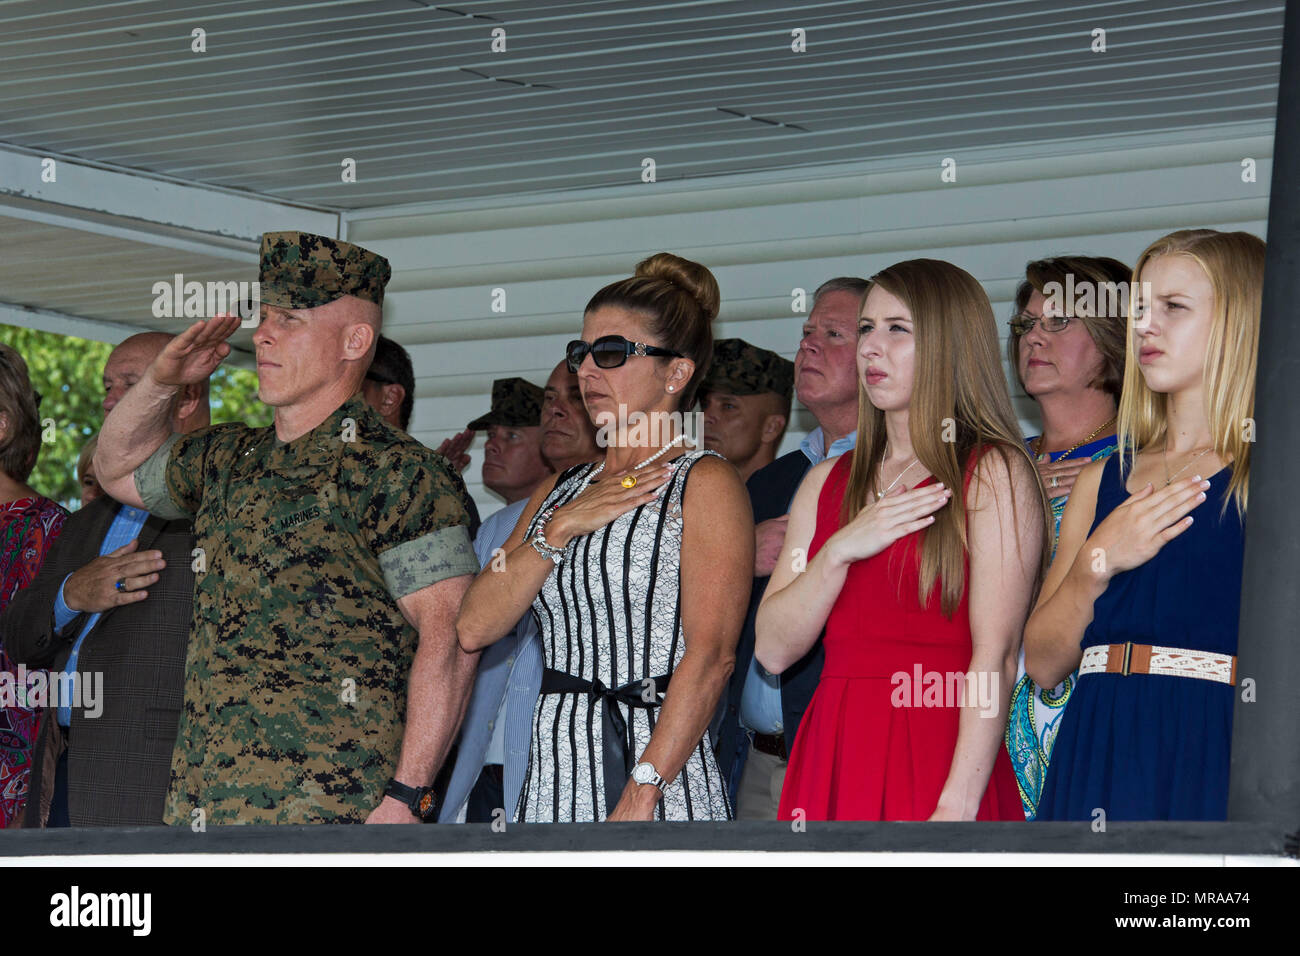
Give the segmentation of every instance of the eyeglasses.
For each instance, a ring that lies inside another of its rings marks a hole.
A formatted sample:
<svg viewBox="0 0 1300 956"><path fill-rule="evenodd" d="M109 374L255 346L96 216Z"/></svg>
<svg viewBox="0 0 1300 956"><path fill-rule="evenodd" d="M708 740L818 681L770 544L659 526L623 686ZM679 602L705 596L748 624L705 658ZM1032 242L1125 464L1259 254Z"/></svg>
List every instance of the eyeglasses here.
<svg viewBox="0 0 1300 956"><path fill-rule="evenodd" d="M566 345L566 363L570 372L576 373L589 352L596 366L605 369L617 368L623 365L629 355L683 357L682 353L638 342L630 342L622 336L612 335L599 338L590 344L582 340L573 340Z"/></svg>
<svg viewBox="0 0 1300 956"><path fill-rule="evenodd" d="M1072 317L1066 316L1037 316L1027 313L1021 313L1012 317L1008 323L1014 335L1021 336L1031 331L1034 327L1035 323L1039 323L1045 332L1060 332L1067 328Z"/></svg>

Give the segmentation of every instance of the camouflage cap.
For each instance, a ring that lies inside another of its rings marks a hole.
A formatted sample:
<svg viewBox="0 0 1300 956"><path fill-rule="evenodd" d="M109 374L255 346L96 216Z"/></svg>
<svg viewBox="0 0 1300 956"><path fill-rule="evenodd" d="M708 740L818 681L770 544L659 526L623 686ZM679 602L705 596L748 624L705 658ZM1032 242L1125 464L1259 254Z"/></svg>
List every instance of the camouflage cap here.
<svg viewBox="0 0 1300 956"><path fill-rule="evenodd" d="M521 378L515 377L493 381L491 409L488 413L473 420L467 425L468 429L478 431L493 425L518 427L539 426L541 422L541 408L544 389Z"/></svg>
<svg viewBox="0 0 1300 956"><path fill-rule="evenodd" d="M347 294L381 305L385 287L391 276L391 267L384 257L351 243L305 232L283 231L262 234L259 279L261 302L285 309L308 309L328 304Z"/></svg>
<svg viewBox="0 0 1300 956"><path fill-rule="evenodd" d="M757 347L738 338L718 340L714 342L713 359L706 376L698 391L702 394L712 391L735 395L754 395L772 392L786 399L792 398L794 382L794 363L771 351Z"/></svg>

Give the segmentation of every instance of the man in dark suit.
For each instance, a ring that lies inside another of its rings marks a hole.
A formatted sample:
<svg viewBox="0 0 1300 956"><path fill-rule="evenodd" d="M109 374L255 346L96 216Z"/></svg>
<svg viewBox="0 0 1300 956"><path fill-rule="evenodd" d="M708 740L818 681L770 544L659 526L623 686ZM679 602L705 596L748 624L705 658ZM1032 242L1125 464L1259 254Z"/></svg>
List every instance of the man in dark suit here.
<svg viewBox="0 0 1300 956"><path fill-rule="evenodd" d="M43 716L34 755L24 826L69 826L160 825L182 699L185 658L192 613L194 539L190 521L166 521L102 496L72 515L33 584L16 595L0 618L0 637L8 654L22 664L75 674L78 690ZM112 352L104 369L104 410L109 412L173 336L144 332L127 339ZM206 382L179 395L172 409L173 428L187 433L210 423Z"/></svg>
<svg viewBox="0 0 1300 956"><path fill-rule="evenodd" d="M822 642L778 677L765 671L754 657L756 613L783 543L790 504L806 472L820 461L851 450L855 445L858 413L857 326L860 302L868 284L863 279L846 277L829 280L815 291L812 309L804 323L794 371L796 395L819 424L802 442L800 449L779 458L752 474L747 483L756 525L755 574L747 616L737 648L736 665L726 695L717 748L718 764L727 778L729 793L738 818L775 820L791 744L819 681L823 658Z"/></svg>

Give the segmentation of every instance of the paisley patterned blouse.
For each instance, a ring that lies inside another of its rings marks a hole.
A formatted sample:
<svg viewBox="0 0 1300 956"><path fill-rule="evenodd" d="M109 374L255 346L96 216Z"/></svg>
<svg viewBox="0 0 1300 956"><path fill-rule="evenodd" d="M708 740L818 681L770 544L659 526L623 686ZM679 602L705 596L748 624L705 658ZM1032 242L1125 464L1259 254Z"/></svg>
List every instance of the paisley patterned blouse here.
<svg viewBox="0 0 1300 956"><path fill-rule="evenodd" d="M1060 721L1077 679L1077 673L1072 674L1054 689L1042 689L1026 675L1022 645L1017 680L1012 696L1005 740L1015 773L1027 820L1033 820L1046 775L1049 759ZM1069 452L1068 459L1102 460L1118 449L1114 435L1096 440ZM1050 499L1053 516L1053 532L1051 556L1054 560L1063 512L1068 499L1066 495ZM1050 453L1037 460L1060 461L1068 456L1059 453ZM1029 440L1031 451L1034 438Z"/></svg>
<svg viewBox="0 0 1300 956"><path fill-rule="evenodd" d="M26 497L0 504L0 611L5 608L16 591L31 584L69 513L54 501L43 497ZM26 800L32 748L39 726L40 710L23 706L26 688L18 686L18 668L0 648L0 829L8 826L20 813Z"/></svg>

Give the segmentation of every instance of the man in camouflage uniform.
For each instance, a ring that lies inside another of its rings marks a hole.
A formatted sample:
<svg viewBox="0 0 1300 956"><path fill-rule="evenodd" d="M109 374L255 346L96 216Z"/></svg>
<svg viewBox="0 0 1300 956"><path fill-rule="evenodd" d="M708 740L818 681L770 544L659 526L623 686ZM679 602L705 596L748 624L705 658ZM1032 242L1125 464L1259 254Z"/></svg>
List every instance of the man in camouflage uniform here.
<svg viewBox="0 0 1300 956"><path fill-rule="evenodd" d="M484 486L503 498L507 505L529 497L538 485L554 473L542 454L541 412L544 389L521 378L516 377L493 381L491 407L489 412L468 423L467 430L487 431L482 477Z"/></svg>
<svg viewBox="0 0 1300 956"><path fill-rule="evenodd" d="M699 390L700 410L704 416L704 445L720 453L735 465L743 482L756 471L773 461L790 417L795 365L774 352L760 348L737 338L715 340L712 364Z"/></svg>
<svg viewBox="0 0 1300 956"><path fill-rule="evenodd" d="M260 271L262 317L255 334L261 400L275 408L275 425L260 429L225 423L184 436L171 434L161 412L182 385L206 379L231 349L224 341L240 324L234 315L197 323L167 346L106 420L96 456L96 469L110 495L165 516L193 516L199 547L194 620L186 666L185 696L164 819L170 823L417 822L415 812L454 739L476 662L458 648L453 622L463 594L478 568L468 535L467 495L462 481L444 459L386 423L359 393L382 324L382 297L391 269L384 258L345 242L291 231L263 235Z"/></svg>

